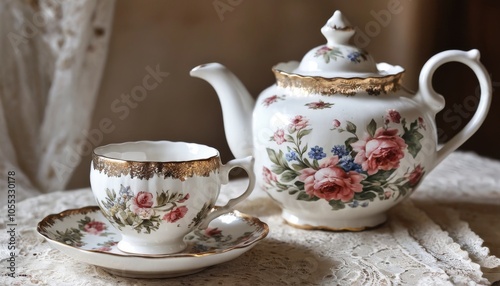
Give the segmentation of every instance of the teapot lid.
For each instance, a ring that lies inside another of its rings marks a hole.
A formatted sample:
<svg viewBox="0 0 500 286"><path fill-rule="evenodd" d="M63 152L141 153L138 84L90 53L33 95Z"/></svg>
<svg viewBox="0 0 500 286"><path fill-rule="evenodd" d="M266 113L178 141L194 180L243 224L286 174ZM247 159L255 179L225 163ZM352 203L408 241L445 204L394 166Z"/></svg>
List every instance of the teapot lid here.
<svg viewBox="0 0 500 286"><path fill-rule="evenodd" d="M404 70L401 66L394 66L384 63L377 64L369 53L355 45L353 40L356 31L341 12L337 10L321 30L327 41L326 45L322 45L314 48L305 55L300 63L294 62L278 64L273 69L277 78L277 86L308 88L307 92L320 93L324 95L339 93L350 95L363 91L373 94L385 93L398 90Z"/></svg>

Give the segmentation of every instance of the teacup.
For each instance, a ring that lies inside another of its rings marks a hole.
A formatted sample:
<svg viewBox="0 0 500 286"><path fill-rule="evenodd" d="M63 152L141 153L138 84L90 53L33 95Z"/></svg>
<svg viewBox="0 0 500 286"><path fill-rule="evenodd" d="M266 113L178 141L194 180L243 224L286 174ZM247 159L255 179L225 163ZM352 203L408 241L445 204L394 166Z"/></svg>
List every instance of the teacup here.
<svg viewBox="0 0 500 286"><path fill-rule="evenodd" d="M195 228L206 228L211 220L229 211L237 204L249 196L254 187L255 179L252 171L253 165L253 157L231 160L226 165L222 165L219 153L216 149L203 145L191 143L163 141L138 141L96 147L92 156L90 179L92 191L101 210L110 223L121 232L122 238L117 245L120 250L130 253L143 254L166 254L180 252L186 247L183 237ZM225 206L214 208L222 184L227 184L230 170L237 167L244 169L249 177L249 185L244 193L228 202Z"/></svg>

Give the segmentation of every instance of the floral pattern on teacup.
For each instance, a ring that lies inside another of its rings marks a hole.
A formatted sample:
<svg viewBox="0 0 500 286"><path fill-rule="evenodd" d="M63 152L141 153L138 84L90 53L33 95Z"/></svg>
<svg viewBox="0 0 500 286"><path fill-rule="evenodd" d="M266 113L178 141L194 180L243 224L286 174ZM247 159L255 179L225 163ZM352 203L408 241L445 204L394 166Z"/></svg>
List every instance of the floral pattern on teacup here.
<svg viewBox="0 0 500 286"><path fill-rule="evenodd" d="M302 140L313 131L307 118L301 115L297 115L291 119L288 128L280 128L270 140L280 145L280 149L267 148L268 157L272 164L268 167L264 166L262 172L265 189L269 191L287 192L298 200L309 201L326 200L333 210L343 209L347 206L353 208L360 207L366 207L377 198L381 200L398 199L413 191L420 181L425 173L425 169L419 164L410 169L406 170L403 176L396 176L395 171L399 169L401 160L409 154L415 158L419 154L422 147L420 141L424 136L418 131L425 128L425 123L420 117L409 124L396 110L391 109L385 114L383 126L378 126L373 118L359 137L357 125L347 120L343 123L336 119L332 121L331 131L350 133L344 144L332 146L310 146Z"/></svg>
<svg viewBox="0 0 500 286"><path fill-rule="evenodd" d="M188 207L182 204L191 198L189 194L185 194L166 191L157 192L155 198L151 192L140 191L135 194L130 187L121 185L118 193L111 189L106 189L106 198L100 202L104 215L120 230L128 225L139 233L150 233L157 230L162 220L170 223L174 223L183 218L189 211ZM202 214L198 214L190 225L199 223L200 218L209 211L205 207L201 210Z"/></svg>

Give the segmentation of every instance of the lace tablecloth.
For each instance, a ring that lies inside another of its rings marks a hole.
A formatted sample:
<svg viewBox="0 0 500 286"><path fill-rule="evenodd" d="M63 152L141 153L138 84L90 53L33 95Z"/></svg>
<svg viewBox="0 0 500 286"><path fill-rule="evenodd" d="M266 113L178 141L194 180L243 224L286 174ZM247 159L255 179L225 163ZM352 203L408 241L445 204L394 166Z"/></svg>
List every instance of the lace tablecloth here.
<svg viewBox="0 0 500 286"><path fill-rule="evenodd" d="M361 232L339 232L313 231L297 229L283 223L278 206L263 192L256 190L247 201L240 204L237 209L245 213L256 216L269 225L270 234L252 249L233 261L214 266L196 274L168 279L135 279L119 277L108 273L99 268L79 262L52 248L36 233L35 225L46 215L69 209L95 204L90 189L50 193L20 202L16 204L17 236L16 278L7 277L6 262L9 252L5 243L9 238L6 227L7 208L3 208L0 223L1 258L0 285L165 285L289 285L387 285L396 284L419 285L488 285L500 280L500 162L480 157L472 153L456 152L451 155L429 175L419 189L413 196L390 211L388 222L375 229ZM245 184L245 180L236 180L223 188L220 201L224 201Z"/></svg>

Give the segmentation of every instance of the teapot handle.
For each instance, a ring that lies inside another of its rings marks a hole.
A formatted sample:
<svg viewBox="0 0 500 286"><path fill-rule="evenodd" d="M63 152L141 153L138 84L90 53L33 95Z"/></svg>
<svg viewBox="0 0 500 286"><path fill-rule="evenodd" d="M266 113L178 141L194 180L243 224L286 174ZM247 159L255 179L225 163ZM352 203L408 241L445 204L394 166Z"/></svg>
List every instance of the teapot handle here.
<svg viewBox="0 0 500 286"><path fill-rule="evenodd" d="M427 61L423 67L419 79L419 92L428 108L432 110L434 116L445 107L445 101L442 95L438 94L433 88L432 83L432 78L436 70L442 65L449 62L459 62L468 66L475 74L479 82L481 92L480 99L476 112L466 126L451 139L435 152L437 152L434 166L440 163L443 159L460 146L475 133L486 118L491 102L492 88L490 76L485 68L479 60L481 55L478 50L474 49L467 52L456 50L445 51L437 54Z"/></svg>

